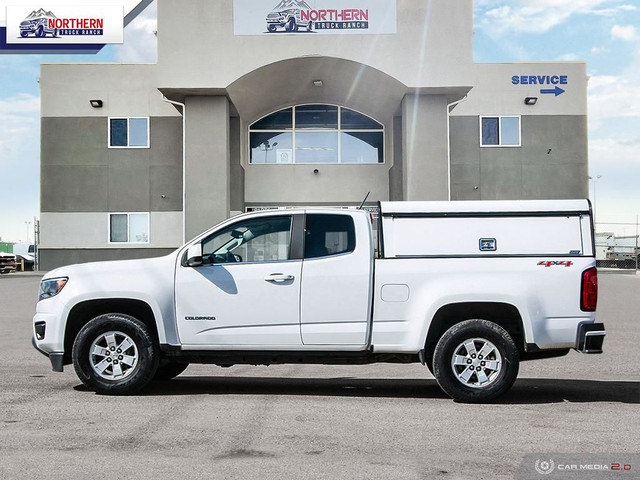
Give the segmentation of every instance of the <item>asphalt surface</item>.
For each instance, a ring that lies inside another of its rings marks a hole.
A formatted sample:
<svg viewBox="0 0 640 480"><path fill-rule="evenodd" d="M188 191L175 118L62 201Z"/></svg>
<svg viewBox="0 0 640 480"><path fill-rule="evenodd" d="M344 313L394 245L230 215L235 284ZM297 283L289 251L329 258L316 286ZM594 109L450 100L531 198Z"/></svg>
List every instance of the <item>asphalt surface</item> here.
<svg viewBox="0 0 640 480"><path fill-rule="evenodd" d="M522 363L516 386L497 403L489 405L456 404L443 394L426 368L419 365L318 366L222 367L193 365L174 381L154 383L141 394L129 397L104 397L85 390L70 366L62 373L51 372L49 361L30 346L31 324L39 279L35 274L0 275L0 479L8 479L306 479L499 479L522 478L517 471L525 455L556 454L608 454L613 458L637 458L640 441L640 369L637 358L640 351L640 275L601 275L598 320L604 322L608 331L603 355L583 355L573 351L563 358ZM640 478L640 466L634 459L632 471L597 478ZM540 475L525 461L523 469L532 478L555 478ZM587 478L582 473L569 478Z"/></svg>

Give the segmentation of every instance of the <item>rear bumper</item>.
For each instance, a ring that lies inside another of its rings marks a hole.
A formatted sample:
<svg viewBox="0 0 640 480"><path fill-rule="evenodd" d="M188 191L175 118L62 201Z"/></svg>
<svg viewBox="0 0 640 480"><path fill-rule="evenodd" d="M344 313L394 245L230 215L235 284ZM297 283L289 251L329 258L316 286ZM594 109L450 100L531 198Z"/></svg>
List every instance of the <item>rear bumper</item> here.
<svg viewBox="0 0 640 480"><path fill-rule="evenodd" d="M578 332L577 351L588 354L599 354L603 352L602 347L606 331L603 323L584 323L579 325Z"/></svg>

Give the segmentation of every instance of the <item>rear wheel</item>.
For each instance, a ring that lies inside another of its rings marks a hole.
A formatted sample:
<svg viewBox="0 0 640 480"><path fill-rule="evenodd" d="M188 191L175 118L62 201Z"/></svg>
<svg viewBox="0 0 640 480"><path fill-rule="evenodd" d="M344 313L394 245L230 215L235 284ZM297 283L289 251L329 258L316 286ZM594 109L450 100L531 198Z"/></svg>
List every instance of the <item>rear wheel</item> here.
<svg viewBox="0 0 640 480"><path fill-rule="evenodd" d="M90 389L102 394L130 394L142 388L153 378L158 367L159 355L156 343L148 327L141 321L128 315L111 313L98 316L86 324L79 332L74 342L72 355L75 371L82 382Z"/></svg>
<svg viewBox="0 0 640 480"><path fill-rule="evenodd" d="M475 319L461 322L448 329L437 343L433 359L434 376L442 389L456 401L478 403L491 401L503 394L512 386L516 379L519 367L519 353L513 340L506 330L494 323L486 320Z"/></svg>

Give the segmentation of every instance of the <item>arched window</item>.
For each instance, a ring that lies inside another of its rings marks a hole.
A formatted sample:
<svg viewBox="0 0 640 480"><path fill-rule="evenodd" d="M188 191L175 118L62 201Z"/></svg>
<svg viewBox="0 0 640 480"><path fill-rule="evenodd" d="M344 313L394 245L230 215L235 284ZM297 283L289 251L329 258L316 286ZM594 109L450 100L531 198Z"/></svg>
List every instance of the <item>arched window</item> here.
<svg viewBox="0 0 640 480"><path fill-rule="evenodd" d="M270 114L255 122L249 127L250 163L257 164L372 164L384 163L384 128L382 124L365 115L350 109L333 105L311 104L286 108Z"/></svg>

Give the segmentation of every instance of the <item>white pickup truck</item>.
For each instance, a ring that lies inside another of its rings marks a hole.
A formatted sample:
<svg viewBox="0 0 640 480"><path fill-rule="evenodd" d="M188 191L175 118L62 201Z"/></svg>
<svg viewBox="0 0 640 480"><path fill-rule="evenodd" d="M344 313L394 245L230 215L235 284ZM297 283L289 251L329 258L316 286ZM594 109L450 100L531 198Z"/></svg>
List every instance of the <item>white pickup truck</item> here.
<svg viewBox="0 0 640 480"><path fill-rule="evenodd" d="M572 348L585 353L601 353L605 326L595 322L597 287L591 211L588 200L561 201L429 202L381 202L377 220L369 212L356 209L306 208L263 211L230 218L166 256L152 259L106 262L68 266L46 273L41 282L33 333L33 346L48 356L55 372L72 362L81 381L91 389L104 394L128 394L145 386L151 379L173 379L191 363L268 365L282 363L361 364L381 362L426 364L444 391L458 401L480 402L493 400L513 386L521 360L562 356Z"/></svg>

